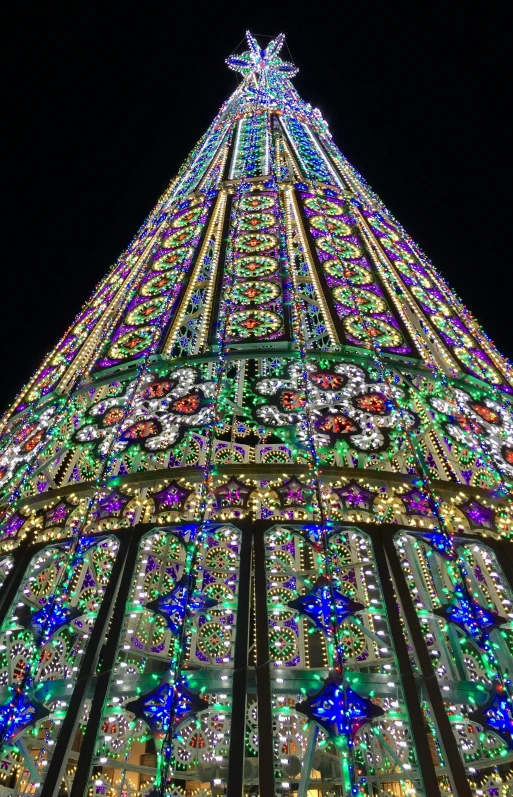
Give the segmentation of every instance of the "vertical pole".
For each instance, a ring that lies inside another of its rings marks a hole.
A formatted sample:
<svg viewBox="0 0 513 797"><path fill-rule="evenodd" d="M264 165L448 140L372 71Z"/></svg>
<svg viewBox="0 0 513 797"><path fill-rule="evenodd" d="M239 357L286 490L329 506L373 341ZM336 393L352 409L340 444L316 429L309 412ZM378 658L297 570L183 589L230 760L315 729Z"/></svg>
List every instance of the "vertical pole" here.
<svg viewBox="0 0 513 797"><path fill-rule="evenodd" d="M416 611L411 601L409 591L403 576L402 567L393 542L393 536L397 531L397 527L381 528L382 545L375 545L375 554L390 625L399 661L404 687L405 697L413 729L423 727L424 720L417 693L412 669L397 610L397 602L401 605L416 653L417 660L433 713L445 755L447 771L458 797L472 797L472 792L451 726L446 712L434 669L424 642L421 628ZM426 735L422 732L415 736L420 769L423 777L426 793L435 795L440 793ZM392 577L397 591L397 599L392 584Z"/></svg>
<svg viewBox="0 0 513 797"><path fill-rule="evenodd" d="M254 539L255 583L256 641L257 650L256 677L258 708L259 771L259 784L261 797L275 797L274 773L273 732L273 723L271 701L270 666L267 603L267 585L265 563L266 558L264 534L264 528L255 526Z"/></svg>
<svg viewBox="0 0 513 797"><path fill-rule="evenodd" d="M241 543L239 577L239 590L237 612L237 619L232 690L232 706L227 784L227 797L242 797L243 788L245 750L246 700L250 599L252 542L252 526L246 526L241 529Z"/></svg>

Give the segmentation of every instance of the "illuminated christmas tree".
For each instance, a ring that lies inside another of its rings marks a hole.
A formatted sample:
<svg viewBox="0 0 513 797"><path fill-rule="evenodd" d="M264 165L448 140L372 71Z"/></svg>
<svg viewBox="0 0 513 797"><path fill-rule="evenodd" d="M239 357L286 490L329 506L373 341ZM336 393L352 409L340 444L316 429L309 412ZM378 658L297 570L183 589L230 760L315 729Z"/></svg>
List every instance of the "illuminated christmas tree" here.
<svg viewBox="0 0 513 797"><path fill-rule="evenodd" d="M136 236L5 416L0 441L1 556L0 629L0 784L5 794L113 797L239 795L325 797L392 795L512 795L513 790L512 615L513 370L423 253L339 151L320 112L300 99L291 82L297 68L281 59L282 35L263 49L248 32L248 51L227 60L242 79Z"/></svg>

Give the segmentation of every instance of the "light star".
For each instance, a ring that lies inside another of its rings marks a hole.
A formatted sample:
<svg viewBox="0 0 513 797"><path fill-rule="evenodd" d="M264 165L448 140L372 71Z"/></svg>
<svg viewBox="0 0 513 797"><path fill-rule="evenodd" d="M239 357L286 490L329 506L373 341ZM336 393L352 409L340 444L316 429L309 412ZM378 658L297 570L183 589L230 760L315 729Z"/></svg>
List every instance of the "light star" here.
<svg viewBox="0 0 513 797"><path fill-rule="evenodd" d="M290 78L294 76L298 73L298 68L294 65L281 59L278 55L285 41L285 34L280 34L277 38L270 42L266 49L261 49L256 40L249 31L246 31L246 40L250 49L240 55L233 55L225 60L231 70L241 73L245 77L250 74L255 73L262 73L266 71L273 72L278 72L285 75Z"/></svg>

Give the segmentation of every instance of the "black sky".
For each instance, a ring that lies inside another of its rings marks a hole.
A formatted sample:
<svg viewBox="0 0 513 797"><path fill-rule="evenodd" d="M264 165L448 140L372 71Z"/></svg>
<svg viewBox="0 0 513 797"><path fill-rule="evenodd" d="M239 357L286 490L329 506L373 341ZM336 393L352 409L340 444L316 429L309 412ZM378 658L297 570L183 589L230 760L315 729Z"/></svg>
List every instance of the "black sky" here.
<svg viewBox="0 0 513 797"><path fill-rule="evenodd" d="M125 247L237 81L222 61L236 48L248 27L256 34L275 35L284 30L294 60L301 70L294 82L304 99L321 108L337 143L444 274L503 352L512 356L510 267L511 169L511 25L503 3L310 3L298 9L298 3L250 4L218 3L205 12L198 3L165 3L24 3L11 13L3 32L3 181L4 215L0 353L4 377L0 390L0 408L7 404L67 327L100 278Z"/></svg>

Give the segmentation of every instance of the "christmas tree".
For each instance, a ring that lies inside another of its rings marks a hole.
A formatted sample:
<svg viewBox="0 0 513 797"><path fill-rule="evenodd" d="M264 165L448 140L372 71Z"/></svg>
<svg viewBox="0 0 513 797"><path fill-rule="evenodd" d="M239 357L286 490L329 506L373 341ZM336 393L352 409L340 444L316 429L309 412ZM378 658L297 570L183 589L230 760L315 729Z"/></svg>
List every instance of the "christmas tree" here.
<svg viewBox="0 0 513 797"><path fill-rule="evenodd" d="M135 237L5 415L0 440L0 660L0 783L5 793L80 797L252 795L344 796L349 795L510 795L513 772L512 605L513 370L451 288L336 146L321 113L299 97L291 81L297 68L281 58L282 34L264 48L248 32L246 52L227 59L241 80Z"/></svg>

